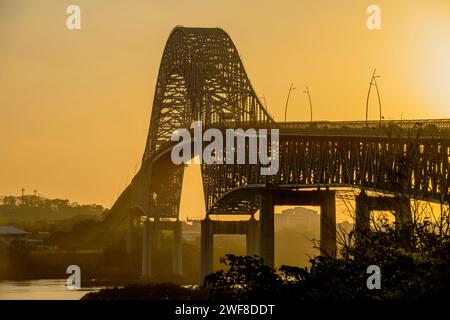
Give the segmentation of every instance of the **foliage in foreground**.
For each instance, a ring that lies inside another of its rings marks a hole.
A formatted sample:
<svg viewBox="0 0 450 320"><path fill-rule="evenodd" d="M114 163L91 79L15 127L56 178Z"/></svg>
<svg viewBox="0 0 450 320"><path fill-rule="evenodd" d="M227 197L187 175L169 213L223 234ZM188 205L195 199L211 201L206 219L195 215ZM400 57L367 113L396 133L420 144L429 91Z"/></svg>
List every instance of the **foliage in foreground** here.
<svg viewBox="0 0 450 320"><path fill-rule="evenodd" d="M160 283L158 284L136 284L128 285L123 288L114 288L102 289L98 292L87 293L81 300L202 300L207 298L207 293L203 290L183 287L179 285L170 283Z"/></svg>
<svg viewBox="0 0 450 320"><path fill-rule="evenodd" d="M302 300L317 299L356 299L360 300L379 299L413 299L444 298L449 296L450 280L450 242L448 236L441 236L431 230L429 224L424 223L398 228L387 226L383 232L368 232L360 237L356 244L343 247L340 258L321 256L311 259L309 268L283 266L276 270L264 265L263 260L256 256L242 256L228 255L221 259L227 269L219 271L207 276L204 283L205 288L209 290L211 299L298 299ZM381 289L368 290L366 283L369 276L366 272L369 265L378 265L381 270Z"/></svg>
<svg viewBox="0 0 450 320"><path fill-rule="evenodd" d="M227 300L313 300L317 299L352 300L381 300L426 299L447 298L450 294L450 240L448 234L436 233L427 222L398 228L387 225L380 231L360 234L357 241L343 247L339 258L320 256L311 259L309 268L283 266L278 269L273 269L264 264L263 260L257 256L238 256L229 254L220 259L226 268L207 276L202 288L190 288L168 283L141 285L131 285L124 288L104 289L97 293L89 293L82 299L95 300L136 299L141 300L195 300L204 299ZM381 270L381 289L368 289L366 284L369 276L366 272L369 265L378 265ZM356 235L350 233L350 241Z"/></svg>

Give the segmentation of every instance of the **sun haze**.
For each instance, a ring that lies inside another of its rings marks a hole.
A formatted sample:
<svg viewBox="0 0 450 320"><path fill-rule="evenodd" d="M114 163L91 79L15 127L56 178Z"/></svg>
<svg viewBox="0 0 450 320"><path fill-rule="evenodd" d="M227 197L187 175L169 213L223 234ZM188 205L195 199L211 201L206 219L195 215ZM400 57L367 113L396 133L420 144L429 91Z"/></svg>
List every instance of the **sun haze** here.
<svg viewBox="0 0 450 320"><path fill-rule="evenodd" d="M130 181L139 167L146 140L156 79L163 49L169 33L175 25L196 26L219 26L229 33L236 46L257 94L263 96L269 110L278 121L284 120L284 107L290 83L297 88L291 95L287 120L310 120L308 101L303 91L307 85L311 92L314 120L361 120L365 118L365 100L372 70L377 68L384 119L417 118L450 118L450 5L448 1L380 0L376 3L381 9L381 30L369 30L366 25L368 2L347 0L337 2L321 1L133 1L81 0L76 2L81 9L81 30L66 29L67 9L71 1L30 1L0 0L0 176L0 195L11 194L17 195L23 186L29 194L34 189L45 196L66 198L83 203L98 203L109 207ZM195 210L204 211L198 174L193 168L186 175L192 188L183 188L184 215L196 216ZM378 105L372 101L368 118L378 119Z"/></svg>

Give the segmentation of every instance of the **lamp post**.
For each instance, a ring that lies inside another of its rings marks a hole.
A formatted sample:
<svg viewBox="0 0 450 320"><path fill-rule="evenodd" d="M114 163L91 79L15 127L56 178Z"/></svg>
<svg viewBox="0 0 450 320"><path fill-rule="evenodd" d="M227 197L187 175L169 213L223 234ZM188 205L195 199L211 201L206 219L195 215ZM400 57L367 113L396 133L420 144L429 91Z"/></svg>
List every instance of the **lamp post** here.
<svg viewBox="0 0 450 320"><path fill-rule="evenodd" d="M293 83L291 83L287 97L285 108L285 123L287 120L287 111L289 99L291 91L295 90L297 88L293 88Z"/></svg>
<svg viewBox="0 0 450 320"><path fill-rule="evenodd" d="M312 103L310 92L308 87L306 87L306 91L304 91L308 96L309 103L310 109L310 120L312 123L313 119Z"/></svg>
<svg viewBox="0 0 450 320"><path fill-rule="evenodd" d="M376 69L374 69L371 80L369 86L366 102L366 128L368 125L368 114L369 100L372 86L375 86L377 94L379 107L379 119L380 125L381 127L382 115L381 100L378 86L376 80L376 78L378 78L381 76L377 76L376 73Z"/></svg>

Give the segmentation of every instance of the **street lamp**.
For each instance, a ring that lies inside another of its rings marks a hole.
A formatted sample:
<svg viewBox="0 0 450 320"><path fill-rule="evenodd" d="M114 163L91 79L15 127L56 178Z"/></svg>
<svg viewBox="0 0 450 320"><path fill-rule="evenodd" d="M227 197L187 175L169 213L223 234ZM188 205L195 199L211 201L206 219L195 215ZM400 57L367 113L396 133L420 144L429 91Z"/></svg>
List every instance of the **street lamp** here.
<svg viewBox="0 0 450 320"><path fill-rule="evenodd" d="M312 103L310 92L308 87L306 87L306 91L303 92L308 95L310 110L310 120L312 123L313 119Z"/></svg>
<svg viewBox="0 0 450 320"><path fill-rule="evenodd" d="M287 111L289 99L291 91L295 90L297 88L293 88L293 83L291 83L288 94L285 107L285 123L287 120Z"/></svg>
<svg viewBox="0 0 450 320"><path fill-rule="evenodd" d="M381 127L382 115L381 100L378 86L376 80L376 78L378 78L381 76L377 76L376 73L376 69L374 69L373 73L369 86L366 102L366 128L368 125L368 114L369 100L372 86L375 86L377 94L379 107L379 117L380 125Z"/></svg>

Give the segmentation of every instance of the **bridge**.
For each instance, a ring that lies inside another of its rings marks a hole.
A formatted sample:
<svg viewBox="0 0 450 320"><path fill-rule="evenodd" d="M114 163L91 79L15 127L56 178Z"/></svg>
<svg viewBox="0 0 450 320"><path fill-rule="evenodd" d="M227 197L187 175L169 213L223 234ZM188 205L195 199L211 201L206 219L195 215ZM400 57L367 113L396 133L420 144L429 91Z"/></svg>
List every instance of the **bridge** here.
<svg viewBox="0 0 450 320"><path fill-rule="evenodd" d="M449 204L450 168L450 119L433 120L313 122L276 122L264 107L253 89L234 44L226 32L218 28L197 28L175 27L168 38L161 61L155 92L150 126L140 169L111 209L111 215L128 216L128 250L132 251L134 230L138 227L143 227L142 277L150 277L152 252L161 229L174 231L173 254L173 272L182 273L182 242L179 212L184 165L175 165L171 160L170 154L174 144L170 137L176 129L185 128L190 130L192 121L201 121L205 128L262 128L279 130L278 157L280 170L274 175L260 175L260 164L200 164L207 215L201 222L201 250L200 273L201 279L212 270L213 234L245 234L247 238L247 253L260 255L269 266L274 265L274 205L315 205L321 207L320 240L321 255L336 255L336 190L343 188L354 188L362 191L356 198L356 225L361 230L369 229L369 215L371 210L393 209L398 224L411 220L410 198L445 204ZM249 215L248 221L217 221L209 217L216 214L235 215ZM368 195L365 191L378 191L386 195L378 198ZM259 219L254 217L259 211Z"/></svg>

